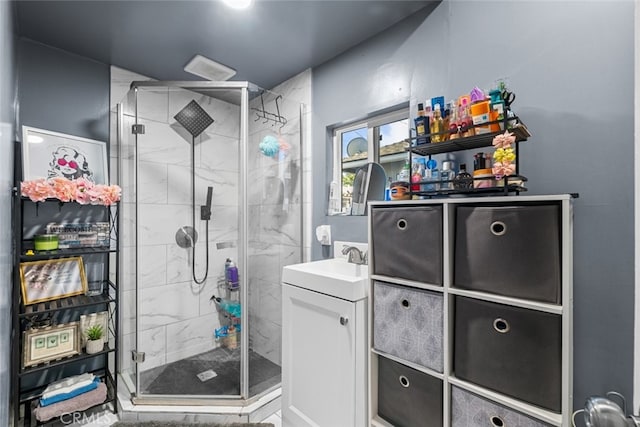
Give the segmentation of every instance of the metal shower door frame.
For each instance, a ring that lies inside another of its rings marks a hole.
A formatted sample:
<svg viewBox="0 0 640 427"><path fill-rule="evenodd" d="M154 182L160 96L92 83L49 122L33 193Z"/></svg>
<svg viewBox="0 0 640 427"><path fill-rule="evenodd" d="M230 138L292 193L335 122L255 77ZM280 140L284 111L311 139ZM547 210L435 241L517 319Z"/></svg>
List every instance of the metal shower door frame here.
<svg viewBox="0 0 640 427"><path fill-rule="evenodd" d="M138 89L158 87L177 88L192 90L209 90L216 89L240 91L241 98L240 107L239 173L239 225L238 246L239 272L242 277L248 278L248 202L247 198L248 190L246 173L248 165L248 152L247 148L249 132L249 91L260 91L259 87L249 82L157 81L135 81L131 83L130 89L135 90L135 124L138 124ZM243 307L241 314L241 321L244 333L240 334L241 344L240 395L225 396L221 395L204 396L200 395L162 395L142 394L140 388L140 370L137 363L135 369L136 381L134 395L132 399L133 404L170 405L213 405L217 404L230 405L243 405L254 400L249 397L249 340L248 325L248 286L242 286L240 290L240 300ZM136 351L141 348L141 335L138 330L140 323L139 315L140 311L140 289L138 285L141 281L140 273L137 263L138 257L139 227L135 226L135 278L136 282L135 291L135 311ZM134 154L135 160L134 172L136 193L138 190L138 173L139 167L138 144L138 137L136 133ZM135 207L135 223L139 224L138 198L136 194ZM119 150L119 159L122 155L122 150Z"/></svg>

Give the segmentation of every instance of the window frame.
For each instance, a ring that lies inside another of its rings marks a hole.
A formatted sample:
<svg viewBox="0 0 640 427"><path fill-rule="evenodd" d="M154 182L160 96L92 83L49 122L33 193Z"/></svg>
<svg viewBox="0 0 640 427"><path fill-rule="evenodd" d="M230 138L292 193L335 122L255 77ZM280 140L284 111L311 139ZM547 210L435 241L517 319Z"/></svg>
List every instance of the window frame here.
<svg viewBox="0 0 640 427"><path fill-rule="evenodd" d="M338 183L340 206L338 212L333 212L329 209L328 215L333 216L351 216L351 213L342 213L342 175L343 171L342 144L342 134L358 129L366 128L367 140L367 158L354 161L355 167L359 167L371 162L380 163L380 127L390 123L406 119L408 121L407 132L407 138L410 137L411 124L408 106L389 112L372 116L366 119L355 121L345 125L333 128L333 165L332 182ZM403 156L407 156L406 152L389 155L392 156L397 156L399 161Z"/></svg>

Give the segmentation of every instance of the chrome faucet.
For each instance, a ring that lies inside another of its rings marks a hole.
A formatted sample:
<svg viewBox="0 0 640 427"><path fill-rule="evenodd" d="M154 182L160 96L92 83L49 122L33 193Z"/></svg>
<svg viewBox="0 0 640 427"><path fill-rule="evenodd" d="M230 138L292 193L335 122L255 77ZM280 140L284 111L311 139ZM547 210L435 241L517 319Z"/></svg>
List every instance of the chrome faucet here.
<svg viewBox="0 0 640 427"><path fill-rule="evenodd" d="M362 265L366 265L368 262L366 250L364 253L356 247L352 246L347 246L345 245L342 250L342 255L348 255L347 262Z"/></svg>

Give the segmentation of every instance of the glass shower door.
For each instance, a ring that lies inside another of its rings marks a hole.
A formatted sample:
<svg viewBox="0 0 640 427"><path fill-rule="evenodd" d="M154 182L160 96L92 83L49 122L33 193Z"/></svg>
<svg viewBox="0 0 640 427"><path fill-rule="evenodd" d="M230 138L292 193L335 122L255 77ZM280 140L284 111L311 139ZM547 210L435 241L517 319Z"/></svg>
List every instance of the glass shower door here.
<svg viewBox="0 0 640 427"><path fill-rule="evenodd" d="M241 369L240 320L241 294L225 281L225 264L227 259L237 260L239 256L239 185L240 91L192 91L174 87L160 86L137 88L134 132L136 143L132 155L132 179L137 197L129 219L136 236L135 243L131 248L136 267L137 317L138 397L192 397L241 398Z"/></svg>
<svg viewBox="0 0 640 427"><path fill-rule="evenodd" d="M301 168L301 105L276 94L267 91L251 99L250 106L248 150L248 222L249 226L248 245L248 275L249 355L249 396L257 396L280 386L282 358L281 352L282 332L282 268L286 265L302 262L302 237Z"/></svg>

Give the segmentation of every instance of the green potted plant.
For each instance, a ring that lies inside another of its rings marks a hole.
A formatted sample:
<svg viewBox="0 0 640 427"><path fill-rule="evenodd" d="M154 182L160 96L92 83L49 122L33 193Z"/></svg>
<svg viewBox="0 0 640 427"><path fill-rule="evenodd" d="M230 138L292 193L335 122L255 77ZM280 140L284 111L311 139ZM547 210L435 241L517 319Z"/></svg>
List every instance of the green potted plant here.
<svg viewBox="0 0 640 427"><path fill-rule="evenodd" d="M87 354L93 354L102 351L104 344L104 339L103 337L104 333L102 325L96 324L87 329L86 333L87 335L87 339L86 350Z"/></svg>

